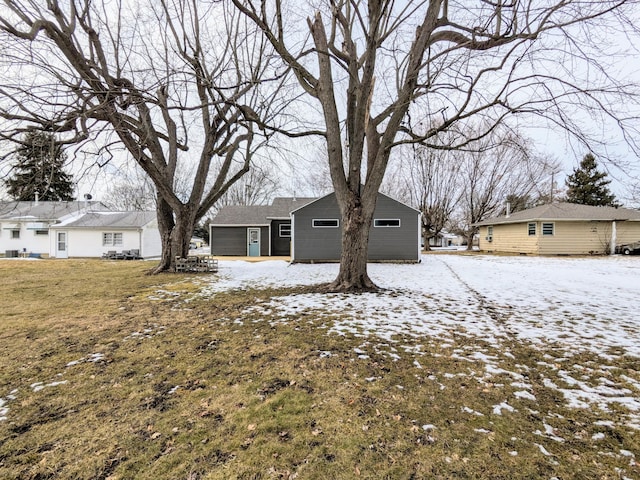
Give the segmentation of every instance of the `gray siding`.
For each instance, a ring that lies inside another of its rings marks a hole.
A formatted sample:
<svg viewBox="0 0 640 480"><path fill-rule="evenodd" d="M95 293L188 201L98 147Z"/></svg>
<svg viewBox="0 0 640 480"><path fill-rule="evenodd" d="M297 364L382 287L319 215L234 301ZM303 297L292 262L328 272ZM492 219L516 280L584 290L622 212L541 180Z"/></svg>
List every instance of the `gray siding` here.
<svg viewBox="0 0 640 480"><path fill-rule="evenodd" d="M210 237L211 255L217 255L244 256L247 254L247 227L216 227L212 226L210 229Z"/></svg>
<svg viewBox="0 0 640 480"><path fill-rule="evenodd" d="M298 210L294 214L293 228L295 229L294 234L295 261L336 261L340 259L341 245L341 228L312 228L312 219L340 219L340 226L342 223L335 195L331 194L320 199Z"/></svg>
<svg viewBox="0 0 640 480"><path fill-rule="evenodd" d="M273 220L271 226L271 255L276 256L286 256L290 255L290 249L291 237L280 237L280 225L285 224L289 224L292 222L289 220Z"/></svg>
<svg viewBox="0 0 640 480"><path fill-rule="evenodd" d="M341 252L341 231L342 224L335 194L330 194L294 212L294 261L304 262L315 261L339 261ZM371 227L369 245L369 259L373 261L419 261L418 228L418 212L411 208L386 196L379 194L373 219L400 219L400 227ZM313 228L312 223L313 219L336 219L340 219L340 228Z"/></svg>
<svg viewBox="0 0 640 480"><path fill-rule="evenodd" d="M258 227L261 229L260 242L261 242L260 247L260 256L269 256L270 254L269 250L270 246L269 227ZM245 245L245 256L247 253L247 245Z"/></svg>
<svg viewBox="0 0 640 480"><path fill-rule="evenodd" d="M393 260L418 261L418 243L419 235L418 212L403 204L384 195L378 195L374 218L370 231L368 256L370 260ZM400 219L400 227L375 227L375 219Z"/></svg>
<svg viewBox="0 0 640 480"><path fill-rule="evenodd" d="M211 254L223 256L248 256L248 228L260 228L260 256L269 256L270 239L269 236L269 228L264 226L249 227L245 226L228 227L212 226L210 229L210 236Z"/></svg>

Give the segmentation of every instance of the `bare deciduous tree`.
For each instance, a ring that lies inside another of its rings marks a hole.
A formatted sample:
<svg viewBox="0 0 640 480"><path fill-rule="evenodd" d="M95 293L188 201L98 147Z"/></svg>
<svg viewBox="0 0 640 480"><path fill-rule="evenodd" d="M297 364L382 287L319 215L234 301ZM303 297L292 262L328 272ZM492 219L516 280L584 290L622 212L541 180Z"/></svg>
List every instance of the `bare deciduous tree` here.
<svg viewBox="0 0 640 480"><path fill-rule="evenodd" d="M246 175L232 186L220 199L216 206L235 205L260 205L267 204L276 194L279 188L278 179L274 177L273 171L268 168L262 168L254 166Z"/></svg>
<svg viewBox="0 0 640 480"><path fill-rule="evenodd" d="M586 140L573 109L584 106L591 113L614 119L625 132L631 132L633 119L611 107L615 101L628 95L632 88L614 80L609 69L595 61L592 51L604 46L596 43L593 33L609 27L618 31L634 28L625 14L634 7L634 1L582 1L560 0L542 3L535 0L505 2L437 0L396 2L392 0L330 0L315 4L307 20L309 40L291 25L301 24L302 7L297 1L295 9L283 0L232 0L237 7L260 28L286 65L291 68L300 85L321 110L323 127L315 130L324 138L333 186L343 219L341 270L329 290L376 289L367 272L368 235L379 189L384 177L392 148L399 143L419 141L438 149L437 136L477 116L487 119L485 131L476 132L479 139L514 114L539 115ZM412 105L420 106L412 116L421 115L419 132L412 132L404 122Z"/></svg>
<svg viewBox="0 0 640 480"><path fill-rule="evenodd" d="M395 180L396 196L421 211L422 233L425 249L429 251L429 240L436 237L444 230L460 200L460 164L453 151L435 149L419 145L414 145L400 150L401 163L398 167L398 176Z"/></svg>
<svg viewBox="0 0 640 480"><path fill-rule="evenodd" d="M474 224L503 212L506 202L511 198L539 197L544 192L540 189L557 166L550 161L533 155L523 139L510 133L500 134L494 131L492 135L484 138L473 145L473 150L453 152L460 167L460 200L456 231L466 237L468 250L472 248L474 235L479 231Z"/></svg>
<svg viewBox="0 0 640 480"><path fill-rule="evenodd" d="M25 130L38 129L66 136L67 143L95 140L103 151L109 151L112 142L122 145L152 181L158 195L157 210L163 245L162 259L156 271L172 268L176 256L186 256L194 225L229 188L248 171L253 153L262 141L254 122L264 120L274 108L273 95L278 90L276 85L265 88L262 82L271 71L263 37L250 30L255 28L225 2L202 3L196 0L163 0L144 2L74 0L64 1L6 0L0 13L0 47L4 50L0 66L4 72L0 92L0 117L7 120L8 128L0 134L4 140L13 140ZM194 172L188 195L182 198L175 190L176 174L186 168Z"/></svg>

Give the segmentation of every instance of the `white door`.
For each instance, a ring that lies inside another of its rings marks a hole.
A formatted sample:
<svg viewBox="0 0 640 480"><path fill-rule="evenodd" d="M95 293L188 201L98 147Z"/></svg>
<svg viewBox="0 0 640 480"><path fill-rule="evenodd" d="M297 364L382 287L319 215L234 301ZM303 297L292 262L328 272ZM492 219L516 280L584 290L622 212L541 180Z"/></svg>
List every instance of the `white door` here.
<svg viewBox="0 0 640 480"><path fill-rule="evenodd" d="M68 258L67 243L67 232L57 232L56 241L56 258Z"/></svg>

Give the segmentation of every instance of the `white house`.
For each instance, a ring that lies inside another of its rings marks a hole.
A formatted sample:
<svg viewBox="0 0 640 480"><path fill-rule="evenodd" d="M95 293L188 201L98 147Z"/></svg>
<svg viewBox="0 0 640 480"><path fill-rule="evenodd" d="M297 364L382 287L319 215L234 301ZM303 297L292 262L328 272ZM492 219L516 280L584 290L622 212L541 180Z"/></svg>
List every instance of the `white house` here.
<svg viewBox="0 0 640 480"><path fill-rule="evenodd" d="M50 226L67 218L72 217L88 210L107 210L106 206L100 202L75 201L63 202L38 201L34 202L22 201L10 201L8 202L0 202L0 254L12 256L19 254L47 254L50 249Z"/></svg>
<svg viewBox="0 0 640 480"><path fill-rule="evenodd" d="M120 252L128 250L138 250L140 256L144 258L157 257L161 255L161 240L158 228L156 212L152 211L133 211L125 212L94 211L80 213L51 226L50 230L48 251L50 257L60 258L81 257L100 257L111 251Z"/></svg>

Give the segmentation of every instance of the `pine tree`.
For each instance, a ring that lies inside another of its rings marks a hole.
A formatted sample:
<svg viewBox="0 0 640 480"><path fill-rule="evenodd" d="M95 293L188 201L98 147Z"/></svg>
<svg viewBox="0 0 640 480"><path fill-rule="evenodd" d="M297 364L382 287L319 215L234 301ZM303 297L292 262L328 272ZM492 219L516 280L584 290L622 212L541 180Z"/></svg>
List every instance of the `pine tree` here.
<svg viewBox="0 0 640 480"><path fill-rule="evenodd" d="M595 157L591 154L586 154L580 164L566 180L565 183L568 188L566 198L567 202L572 203L596 206L611 206L616 207L620 206L611 192L607 186L612 182L607 177L607 173L598 171Z"/></svg>
<svg viewBox="0 0 640 480"><path fill-rule="evenodd" d="M12 177L4 180L7 192L14 200L23 201L34 201L37 195L40 200L47 201L67 201L74 200L73 194L74 188L72 176L66 173L63 169L66 156L53 134L42 132L29 132L25 136L20 147L16 151L17 160Z"/></svg>

